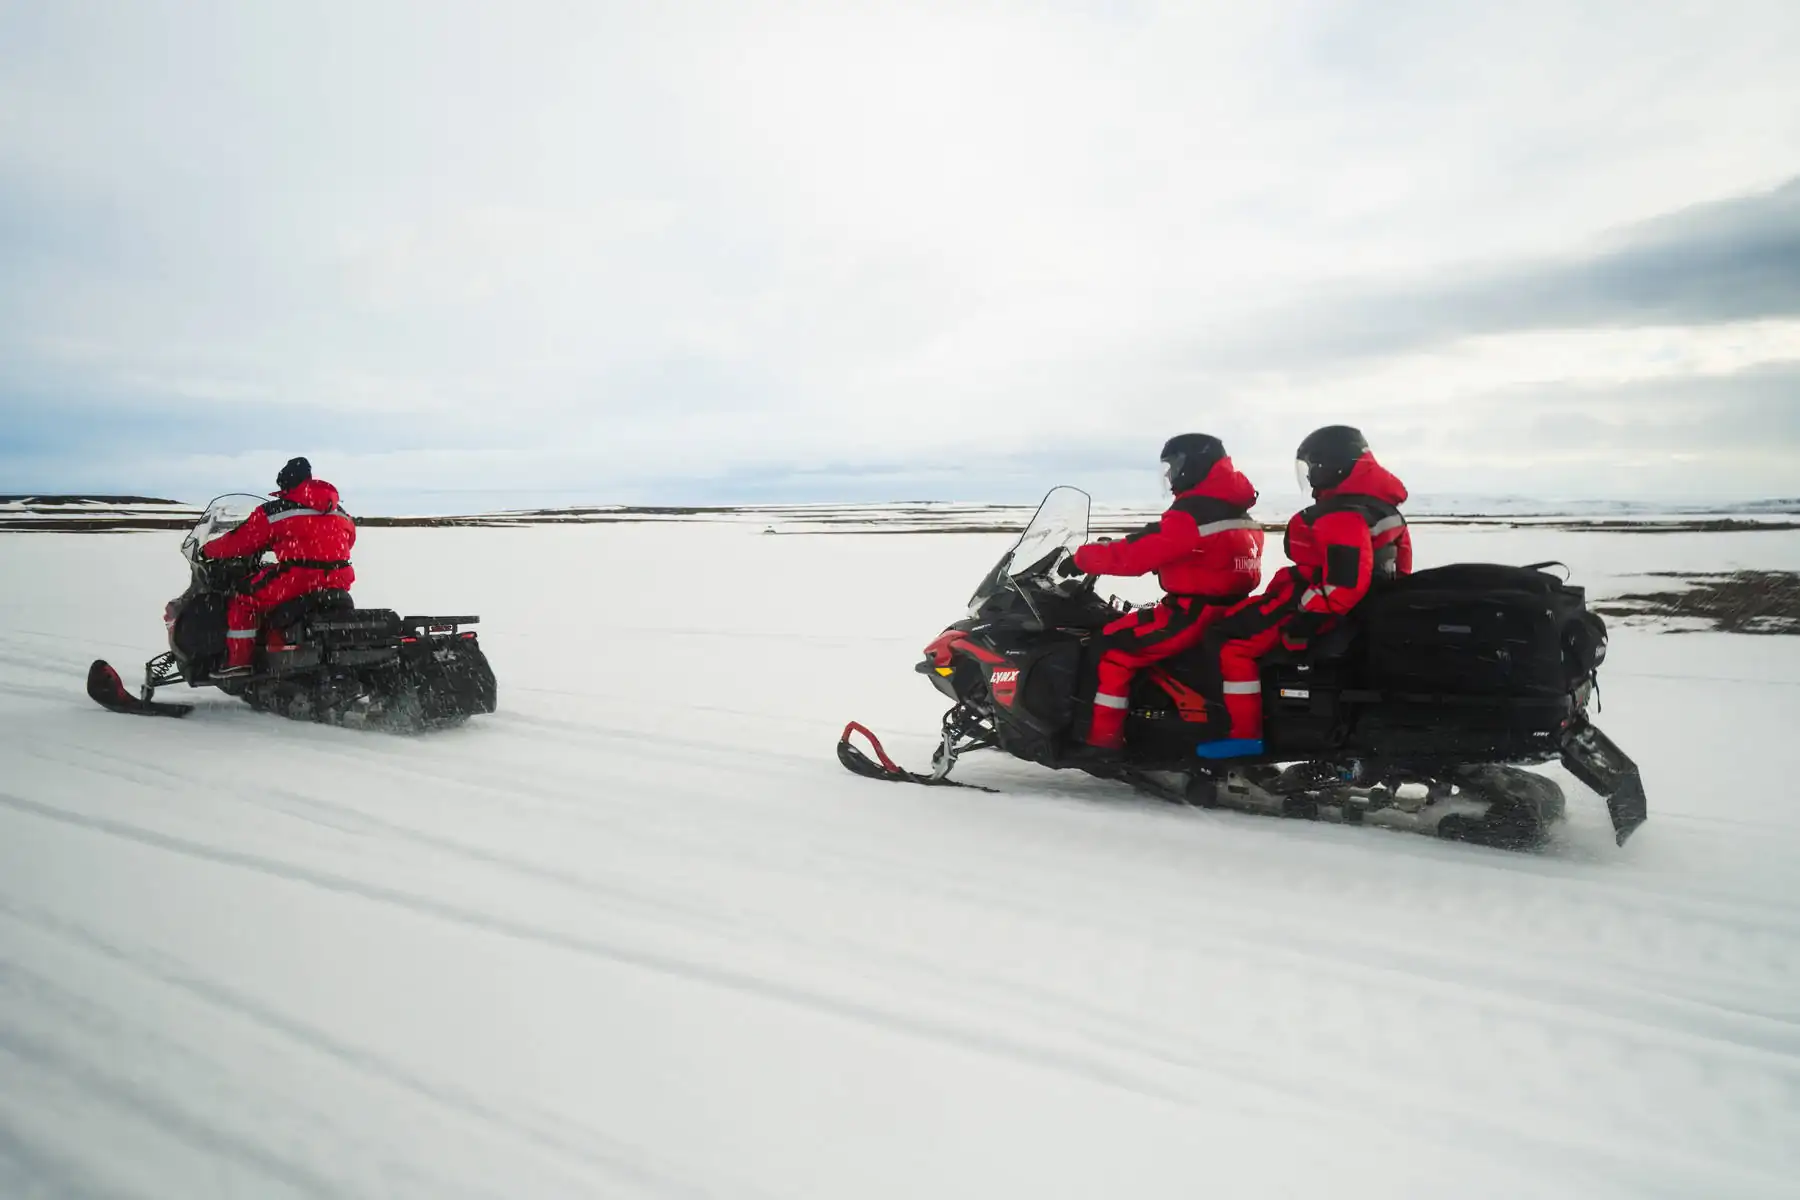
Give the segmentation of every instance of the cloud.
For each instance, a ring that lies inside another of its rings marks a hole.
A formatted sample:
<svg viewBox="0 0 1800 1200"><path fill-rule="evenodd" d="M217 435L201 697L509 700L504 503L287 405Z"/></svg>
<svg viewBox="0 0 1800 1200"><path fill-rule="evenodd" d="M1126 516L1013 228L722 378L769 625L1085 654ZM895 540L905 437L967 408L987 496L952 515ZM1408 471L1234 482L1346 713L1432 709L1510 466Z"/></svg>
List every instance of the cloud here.
<svg viewBox="0 0 1800 1200"><path fill-rule="evenodd" d="M1313 363L1400 354L1482 335L1543 330L1721 324L1800 315L1800 177L1770 191L1693 206L1623 229L1584 254L1517 263L1440 269L1415 282L1335 286L1331 295L1258 315L1255 330L1207 342L1196 354L1202 363L1248 369L1301 361Z"/></svg>
<svg viewBox="0 0 1800 1200"><path fill-rule="evenodd" d="M1520 383L1580 384L1574 407L1639 378L1712 378L1792 356L1796 185L1800 117L1789 53L1800 7L1756 0L1729 21L1678 5L1521 0L1512 6L1084 3L565 2L329 3L300 9L151 0L110 10L0 3L0 478L68 488L85 471L121 487L205 492L216 473L315 450L361 486L586 488L592 497L763 489L987 489L989 479L1131 479L1172 431L1209 427L1274 471L1315 416L1352 413L1400 457L1491 419ZM1728 457L1702 468L1733 479Z"/></svg>

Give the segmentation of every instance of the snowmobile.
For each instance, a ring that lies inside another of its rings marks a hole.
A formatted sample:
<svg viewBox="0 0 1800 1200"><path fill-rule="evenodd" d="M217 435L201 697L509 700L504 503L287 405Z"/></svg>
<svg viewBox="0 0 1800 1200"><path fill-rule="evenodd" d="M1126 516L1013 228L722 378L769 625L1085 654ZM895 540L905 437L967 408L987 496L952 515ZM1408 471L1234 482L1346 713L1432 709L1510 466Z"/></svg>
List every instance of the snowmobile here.
<svg viewBox="0 0 1800 1200"><path fill-rule="evenodd" d="M261 556L209 560L200 551L206 543L241 524L260 501L259 497L234 494L214 499L180 546L192 574L188 589L165 606L164 617L170 649L147 662L140 694L133 696L110 664L97 659L89 669L89 696L110 711L136 715L185 717L195 705L155 700L157 690L177 684L216 688L258 709L293 719L398 732L416 732L459 725L471 715L496 711L496 680L472 628L477 616L400 616L391 610L357 608L346 590L320 590L276 606L265 615L249 675L217 677L226 660L227 602L263 564Z"/></svg>
<svg viewBox="0 0 1800 1200"><path fill-rule="evenodd" d="M1638 769L1588 718L1607 644L1603 619L1586 610L1584 593L1545 568L1466 563L1420 572L1378 586L1351 615L1302 651L1274 650L1261 663L1265 709L1264 754L1221 762L1197 757L1197 746L1216 737L1222 719L1200 692L1201 649L1137 672L1130 697L1124 754L1118 764L1067 760L1083 738L1097 686L1098 630L1130 610L1123 602L1099 598L1094 577L1058 569L1088 537L1089 497L1076 488L1052 489L1019 540L977 587L966 617L932 641L915 668L950 700L930 773L905 772L889 758L871 732L853 721L839 741L839 760L853 772L879 779L960 787L949 775L963 754L992 748L1050 768L1075 767L1174 802L1353 824L1383 825L1509 849L1534 846L1564 814L1564 795L1554 780L1523 768L1557 760L1605 800L1619 846L1647 819L1646 799ZM852 743L858 734L872 743L874 761Z"/></svg>

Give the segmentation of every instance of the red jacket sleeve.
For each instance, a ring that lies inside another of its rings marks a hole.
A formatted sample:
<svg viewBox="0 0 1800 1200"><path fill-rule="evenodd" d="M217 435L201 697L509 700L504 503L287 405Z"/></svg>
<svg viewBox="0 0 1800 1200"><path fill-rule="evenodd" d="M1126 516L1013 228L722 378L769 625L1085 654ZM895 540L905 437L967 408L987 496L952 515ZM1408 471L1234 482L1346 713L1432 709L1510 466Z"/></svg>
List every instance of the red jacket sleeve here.
<svg viewBox="0 0 1800 1200"><path fill-rule="evenodd" d="M272 539L272 529L265 513L258 507L245 522L236 529L205 544L200 551L204 557L217 559L241 557L258 553L268 547Z"/></svg>
<svg viewBox="0 0 1800 1200"><path fill-rule="evenodd" d="M1313 524L1313 535L1324 563L1307 567L1303 572L1307 584L1301 600L1301 608L1306 612L1343 614L1349 611L1366 595L1372 581L1374 554L1370 532L1364 519L1356 512L1335 512L1320 518Z"/></svg>
<svg viewBox="0 0 1800 1200"><path fill-rule="evenodd" d="M1164 514L1159 524L1122 540L1108 543L1093 543L1081 546L1074 555L1076 566L1088 574L1122 576L1141 576L1161 569L1198 549L1201 540L1198 524L1190 514L1173 510Z"/></svg>
<svg viewBox="0 0 1800 1200"><path fill-rule="evenodd" d="M1413 572L1413 550L1409 529L1403 528L1396 544L1396 565L1397 573L1402 576L1409 575Z"/></svg>

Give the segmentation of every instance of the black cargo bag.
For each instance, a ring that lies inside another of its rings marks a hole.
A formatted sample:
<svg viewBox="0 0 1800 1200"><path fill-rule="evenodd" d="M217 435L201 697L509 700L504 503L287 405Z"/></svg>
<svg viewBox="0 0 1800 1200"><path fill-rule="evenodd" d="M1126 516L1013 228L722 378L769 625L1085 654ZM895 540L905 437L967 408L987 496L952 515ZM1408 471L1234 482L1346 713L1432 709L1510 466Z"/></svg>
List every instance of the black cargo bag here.
<svg viewBox="0 0 1800 1200"><path fill-rule="evenodd" d="M1404 695L1463 695L1505 697L1557 696L1568 692L1593 673L1605 651L1604 623L1586 610L1584 592L1541 569L1492 564L1459 564L1416 573L1377 590L1363 603L1368 679L1377 690Z"/></svg>

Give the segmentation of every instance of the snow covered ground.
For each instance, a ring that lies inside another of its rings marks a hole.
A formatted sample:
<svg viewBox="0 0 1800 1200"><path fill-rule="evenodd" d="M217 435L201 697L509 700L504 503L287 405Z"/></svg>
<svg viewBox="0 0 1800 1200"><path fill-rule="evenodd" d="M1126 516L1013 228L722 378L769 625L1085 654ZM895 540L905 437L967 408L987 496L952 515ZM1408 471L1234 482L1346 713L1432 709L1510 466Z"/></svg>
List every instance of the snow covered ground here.
<svg viewBox="0 0 1800 1200"><path fill-rule="evenodd" d="M1785 1196L1800 1186L1800 640L1616 629L1600 724L1643 765L1652 819L1624 850L1613 847L1601 804L1569 779L1571 821L1544 853L1514 855L1383 832L1169 808L1092 780L972 757L966 775L1006 794L898 787L849 776L831 754L845 719L869 722L904 761L923 763L942 703L910 667L1008 541L1003 535L762 536L753 525L630 525L364 530L357 557L363 603L482 614L502 711L451 733L416 740L287 724L210 695L186 722L114 717L82 696L86 662L103 654L128 675L161 644L161 604L186 583L174 533L0 537L0 1196L517 1197ZM1422 559L1564 560L1601 596L1662 569L1800 568L1800 533L1627 535L1441 526L1419 532Z"/></svg>

